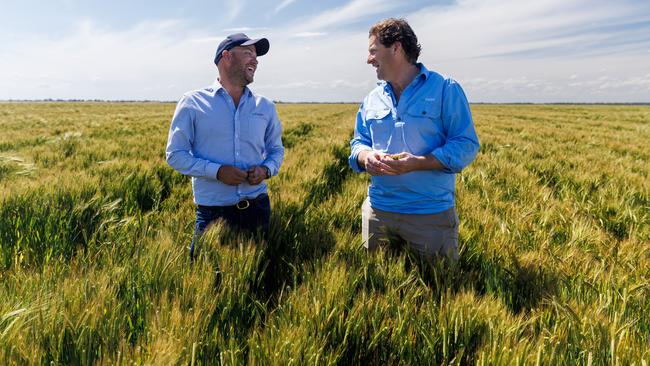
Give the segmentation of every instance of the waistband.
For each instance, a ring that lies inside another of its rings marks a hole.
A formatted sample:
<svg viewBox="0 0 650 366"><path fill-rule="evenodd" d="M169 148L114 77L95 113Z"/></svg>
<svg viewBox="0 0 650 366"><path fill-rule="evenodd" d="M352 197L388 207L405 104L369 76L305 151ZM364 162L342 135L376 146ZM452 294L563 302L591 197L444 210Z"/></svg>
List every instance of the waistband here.
<svg viewBox="0 0 650 366"><path fill-rule="evenodd" d="M263 200L268 199L268 195L266 193L262 193L254 198L245 198L241 200L235 205L223 206L216 206L196 205L200 208L211 209L217 208L228 209L233 209L235 208L239 210L244 210L248 209L252 205L259 203Z"/></svg>

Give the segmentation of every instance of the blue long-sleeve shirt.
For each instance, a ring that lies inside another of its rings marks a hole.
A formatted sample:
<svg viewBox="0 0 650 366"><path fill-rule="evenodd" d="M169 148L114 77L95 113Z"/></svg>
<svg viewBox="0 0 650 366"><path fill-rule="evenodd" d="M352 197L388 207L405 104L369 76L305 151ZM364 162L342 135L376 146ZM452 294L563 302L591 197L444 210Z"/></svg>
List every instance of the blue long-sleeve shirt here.
<svg viewBox="0 0 650 366"><path fill-rule="evenodd" d="M274 104L269 100L253 93L246 86L237 108L227 91L218 83L214 86L186 93L178 103L170 127L166 152L166 158L169 165L182 174L191 176L195 203L200 205L215 206L223 206L235 204L244 198L253 198L268 190L265 181L258 185L250 185L246 182L235 186L228 185L218 180L216 176L221 165L232 165L244 170L257 165L265 165L272 176L277 174L284 158L284 150L281 139L281 126Z"/></svg>
<svg viewBox="0 0 650 366"><path fill-rule="evenodd" d="M366 97L357 114L354 137L351 141L351 154L348 161L354 171L361 172L365 169L356 160L362 150L375 150L391 153L407 152L420 156L431 154L444 166L443 170L415 171L395 176L372 176L368 192L371 206L384 211L413 214L429 214L441 212L454 206L455 175L474 160L480 146L466 96L458 83L426 69L422 64L418 64L420 72L401 94L399 103L395 104L395 96L389 83L382 82Z"/></svg>

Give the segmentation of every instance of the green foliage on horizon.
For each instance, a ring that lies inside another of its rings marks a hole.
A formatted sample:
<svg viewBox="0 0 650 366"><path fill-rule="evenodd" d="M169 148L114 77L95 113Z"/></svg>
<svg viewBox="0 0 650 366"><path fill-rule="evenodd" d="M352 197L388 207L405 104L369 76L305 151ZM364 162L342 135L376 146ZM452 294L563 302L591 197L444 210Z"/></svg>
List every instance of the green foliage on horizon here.
<svg viewBox="0 0 650 366"><path fill-rule="evenodd" d="M460 262L425 263L396 240L371 256L360 245L360 212L369 177L355 174L346 165L356 105L278 105L287 151L281 174L269 181L273 212L271 233L266 241L232 232L219 223L201 240L198 260L190 266L187 250L193 229L194 210L189 179L173 171L163 159L173 104L134 103L0 103L0 305L0 365L69 364L343 364L531 364L627 364L646 365L650 359L650 265L650 106L478 105L472 108L482 146L476 161L457 176L457 207L460 217Z"/></svg>

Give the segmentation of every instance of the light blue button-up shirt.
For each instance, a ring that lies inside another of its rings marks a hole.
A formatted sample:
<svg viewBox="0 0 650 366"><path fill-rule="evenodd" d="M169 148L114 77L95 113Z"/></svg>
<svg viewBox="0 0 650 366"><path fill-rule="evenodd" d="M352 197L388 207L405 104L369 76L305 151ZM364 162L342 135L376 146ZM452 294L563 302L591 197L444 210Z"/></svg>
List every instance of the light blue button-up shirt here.
<svg viewBox="0 0 650 366"><path fill-rule="evenodd" d="M354 137L351 141L351 154L348 161L353 170L360 172L364 170L357 160L359 153L364 150L376 150L390 153L409 152L414 155L422 156L431 154L446 168L439 170L415 171L395 176L372 176L368 192L371 207L385 211L412 214L431 214L441 212L454 206L455 175L474 160L480 146L466 96L458 83L426 69L422 64L418 64L420 72L402 93L397 106L390 83L382 82L366 97L357 114Z"/></svg>
<svg viewBox="0 0 650 366"><path fill-rule="evenodd" d="M228 185L215 178L221 165L232 165L244 170L257 165L265 165L272 176L277 174L284 158L284 150L281 139L281 125L273 102L252 92L246 86L236 109L232 97L218 83L214 86L186 93L178 103L170 127L166 152L166 158L169 165L182 174L191 176L195 203L200 205L215 206L223 206L235 204L244 198L253 198L268 190L265 182L254 186L244 183L234 186Z"/></svg>

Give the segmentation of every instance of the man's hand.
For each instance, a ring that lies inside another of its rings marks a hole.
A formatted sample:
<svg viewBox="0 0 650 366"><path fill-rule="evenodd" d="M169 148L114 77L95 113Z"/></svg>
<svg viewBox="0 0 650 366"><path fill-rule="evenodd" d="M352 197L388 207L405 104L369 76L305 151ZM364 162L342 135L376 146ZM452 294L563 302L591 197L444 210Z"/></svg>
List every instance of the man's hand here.
<svg viewBox="0 0 650 366"><path fill-rule="evenodd" d="M417 156L407 152L402 152L402 153L386 155L382 158L382 162L398 174L405 174L413 171L426 170L442 170L444 167L433 155Z"/></svg>
<svg viewBox="0 0 650 366"><path fill-rule="evenodd" d="M248 169L248 176L247 180L250 185L256 185L260 184L263 180L267 178L267 171L265 167L261 166L254 166Z"/></svg>
<svg viewBox="0 0 650 366"><path fill-rule="evenodd" d="M393 171L397 172L398 175L405 174L415 170L419 170L419 166L421 161L421 157L415 156L407 152L404 152L396 154L387 154L383 156L381 161L386 165Z"/></svg>
<svg viewBox="0 0 650 366"><path fill-rule="evenodd" d="M219 169L217 173L217 179L222 182L229 185L237 185L247 181L247 172L243 170L233 166L227 165L222 165Z"/></svg>
<svg viewBox="0 0 650 366"><path fill-rule="evenodd" d="M388 165L384 162L386 159L390 159L389 155L385 153L372 150L374 151L362 151L359 155L358 159L361 164L365 167L366 172L371 175L375 176L388 175L395 175L400 174L398 171Z"/></svg>

